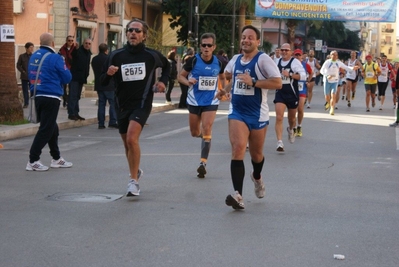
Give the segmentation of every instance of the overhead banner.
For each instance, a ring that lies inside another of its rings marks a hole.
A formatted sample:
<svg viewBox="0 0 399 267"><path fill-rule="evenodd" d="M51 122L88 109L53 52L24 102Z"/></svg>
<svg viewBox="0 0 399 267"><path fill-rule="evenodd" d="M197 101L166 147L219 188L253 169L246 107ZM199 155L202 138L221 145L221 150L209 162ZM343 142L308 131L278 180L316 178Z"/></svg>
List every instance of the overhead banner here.
<svg viewBox="0 0 399 267"><path fill-rule="evenodd" d="M255 15L258 17L262 17L278 19L318 20L341 21L359 21L382 22L396 22L396 14L397 0L380 0L374 1L348 0L344 1L340 0L255 0Z"/></svg>

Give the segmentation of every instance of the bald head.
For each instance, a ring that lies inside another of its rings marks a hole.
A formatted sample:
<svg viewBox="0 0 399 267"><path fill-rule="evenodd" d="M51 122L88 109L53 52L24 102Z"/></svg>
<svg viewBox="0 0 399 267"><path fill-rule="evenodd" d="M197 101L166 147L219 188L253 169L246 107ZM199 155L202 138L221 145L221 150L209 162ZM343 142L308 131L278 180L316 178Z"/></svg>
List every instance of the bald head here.
<svg viewBox="0 0 399 267"><path fill-rule="evenodd" d="M40 37L40 45L49 46L53 47L54 45L54 38L52 34L48 33L43 33Z"/></svg>

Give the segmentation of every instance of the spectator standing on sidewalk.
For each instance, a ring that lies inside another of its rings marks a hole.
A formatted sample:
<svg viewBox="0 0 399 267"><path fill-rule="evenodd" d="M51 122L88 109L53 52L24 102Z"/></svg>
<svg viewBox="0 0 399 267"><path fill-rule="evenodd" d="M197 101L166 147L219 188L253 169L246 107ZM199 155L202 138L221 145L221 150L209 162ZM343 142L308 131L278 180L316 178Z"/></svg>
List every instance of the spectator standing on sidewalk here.
<svg viewBox="0 0 399 267"><path fill-rule="evenodd" d="M104 63L105 63L108 57L108 48L107 44L103 43L99 45L99 54L93 58L91 64L94 74L95 78L95 82L94 89L98 95L98 110L97 114L98 122L98 129L105 129L105 116L106 104L108 100L109 106L109 119L108 128L118 128L116 117L114 96L115 94L115 87L112 79L109 84L105 86L101 86L101 75Z"/></svg>
<svg viewBox="0 0 399 267"><path fill-rule="evenodd" d="M175 82L175 81L177 78L177 71L176 52L174 51L170 51L167 56L167 58L170 64L170 74L169 76L167 89L165 95L166 100L166 104L172 105L173 104L171 98L171 93L173 89Z"/></svg>
<svg viewBox="0 0 399 267"><path fill-rule="evenodd" d="M91 38L86 38L81 46L77 49L72 52L72 64L70 69L72 76L72 80L69 87L68 115L68 119L73 120L86 120L79 115L79 101L81 96L83 85L87 83L87 78L89 75L90 68L91 52L90 50L92 42Z"/></svg>
<svg viewBox="0 0 399 267"><path fill-rule="evenodd" d="M29 104L29 87L28 70L28 66L29 60L33 52L34 47L33 43L29 42L27 42L24 47L25 47L25 53L19 55L18 62L17 60L16 66L19 72L20 72L20 76L22 87L22 89L24 100L23 108L27 108Z"/></svg>
<svg viewBox="0 0 399 267"><path fill-rule="evenodd" d="M167 59L158 51L145 47L145 40L147 39L149 27L146 22L138 19L134 19L127 23L126 30L126 35L127 43L123 48L116 50L111 53L103 67L101 79L103 85L107 85L112 78L115 82L116 92L116 110L118 121L119 131L125 148L125 152L129 167L130 176L127 191L127 197L140 195L140 188L138 182L143 173L140 167L141 153L139 139L144 126L151 112L153 99L153 88L160 92L164 92L168 79L170 71L170 65ZM156 81L156 68L162 68L161 77Z"/></svg>
<svg viewBox="0 0 399 267"><path fill-rule="evenodd" d="M68 35L66 38L66 42L60 49L58 53L58 54L62 55L65 61L66 65L69 70L71 69L72 59L72 53L76 48L77 50L77 46L74 41L74 37L72 35ZM68 101L68 95L67 86L70 86L66 84L64 85L63 86L63 105L64 109L67 105Z"/></svg>
<svg viewBox="0 0 399 267"><path fill-rule="evenodd" d="M178 76L178 81L183 84L189 86L187 102L189 113L189 124L192 137L201 138L201 144L200 163L197 169L197 178L205 178L207 161L210 151L212 135L212 128L220 100L215 99L218 89L218 80L221 80L222 86L225 86L224 65L213 53L216 48L216 36L212 33L204 33L200 39L200 53L187 60Z"/></svg>
<svg viewBox="0 0 399 267"><path fill-rule="evenodd" d="M249 145L249 152L253 169L250 174L251 179L254 184L254 190L256 197L263 198L265 194L265 186L261 174L264 163L263 147L269 122L269 108L267 102L267 98L268 90L272 89L281 88L281 77L278 69L271 58L266 54L258 50L260 43L260 31L255 27L251 25L243 26L242 32L241 45L241 53L233 56L226 67L225 72L226 77L232 77L229 85L219 92L217 96L220 100L224 94L231 93L231 99L228 118L229 137L231 145L232 153L230 168L232 183L235 192L227 196L225 200L226 205L230 206L234 209L244 209L245 207L242 195L245 172L244 159L246 152L247 142Z"/></svg>
<svg viewBox="0 0 399 267"><path fill-rule="evenodd" d="M181 94L178 108L182 109L186 109L187 108L187 104L186 102L187 100L188 86L179 82L179 83L181 90ZM188 59L194 56L194 52L193 48L188 48L185 54L183 55L182 60L182 65L184 65Z"/></svg>
<svg viewBox="0 0 399 267"><path fill-rule="evenodd" d="M40 156L45 145L48 144L50 150L50 154L52 158L50 167L54 168L68 168L74 164L63 159L60 155L58 144L59 129L56 120L58 115L61 98L63 94L62 85L68 83L71 79L71 74L66 66L62 57L55 52L54 47L54 37L49 33L43 33L40 37L40 48L31 57L29 61L28 72L28 77L30 81L30 87L31 93L33 93L38 67L42 58L46 53L50 53L44 60L41 67L36 88L36 93L35 102L37 111L37 115L40 122L39 128L35 136L29 152L29 160L26 166L26 171L46 171L50 168L44 165L40 161Z"/></svg>

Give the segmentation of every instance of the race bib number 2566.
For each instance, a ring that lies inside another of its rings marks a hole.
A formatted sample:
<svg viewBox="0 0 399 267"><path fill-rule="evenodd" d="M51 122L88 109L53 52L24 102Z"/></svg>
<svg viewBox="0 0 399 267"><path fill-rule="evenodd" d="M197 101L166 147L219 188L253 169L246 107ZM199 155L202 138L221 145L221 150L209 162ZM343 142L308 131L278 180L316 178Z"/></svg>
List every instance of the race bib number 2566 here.
<svg viewBox="0 0 399 267"><path fill-rule="evenodd" d="M124 82L129 81L133 81L142 80L144 79L146 75L146 71L145 64L143 61L142 63L138 63L126 64L121 66L122 79Z"/></svg>

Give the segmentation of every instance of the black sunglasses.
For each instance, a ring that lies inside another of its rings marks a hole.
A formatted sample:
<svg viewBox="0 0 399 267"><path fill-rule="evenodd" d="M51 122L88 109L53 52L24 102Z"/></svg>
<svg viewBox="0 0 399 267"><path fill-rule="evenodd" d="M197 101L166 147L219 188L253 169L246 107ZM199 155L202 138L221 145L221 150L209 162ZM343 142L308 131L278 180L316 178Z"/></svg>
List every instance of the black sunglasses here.
<svg viewBox="0 0 399 267"><path fill-rule="evenodd" d="M280 49L281 52L286 52L290 51L290 49Z"/></svg>
<svg viewBox="0 0 399 267"><path fill-rule="evenodd" d="M211 48L209 47L213 47L213 44L201 44L201 45L203 48L207 47Z"/></svg>
<svg viewBox="0 0 399 267"><path fill-rule="evenodd" d="M138 28L128 28L127 31L131 33L133 32L133 31L137 33L141 33L142 31L142 29Z"/></svg>
<svg viewBox="0 0 399 267"><path fill-rule="evenodd" d="M295 54L295 56L301 56L301 54Z"/></svg>

